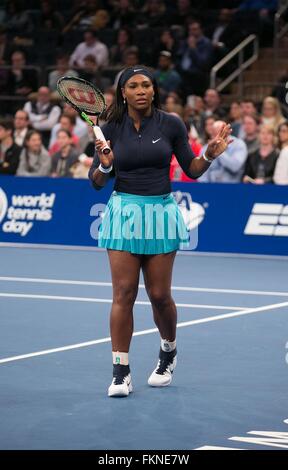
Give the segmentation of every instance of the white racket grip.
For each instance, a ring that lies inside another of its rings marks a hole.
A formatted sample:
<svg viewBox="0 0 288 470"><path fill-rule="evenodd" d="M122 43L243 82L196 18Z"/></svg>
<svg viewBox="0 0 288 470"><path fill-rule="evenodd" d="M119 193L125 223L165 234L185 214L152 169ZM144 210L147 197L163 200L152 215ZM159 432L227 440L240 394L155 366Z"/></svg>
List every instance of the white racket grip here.
<svg viewBox="0 0 288 470"><path fill-rule="evenodd" d="M97 139L102 141L105 142L106 145L105 146L102 150L103 153L105 154L109 154L111 150L107 143L103 133L100 127L98 126L93 126L93 129L95 136Z"/></svg>

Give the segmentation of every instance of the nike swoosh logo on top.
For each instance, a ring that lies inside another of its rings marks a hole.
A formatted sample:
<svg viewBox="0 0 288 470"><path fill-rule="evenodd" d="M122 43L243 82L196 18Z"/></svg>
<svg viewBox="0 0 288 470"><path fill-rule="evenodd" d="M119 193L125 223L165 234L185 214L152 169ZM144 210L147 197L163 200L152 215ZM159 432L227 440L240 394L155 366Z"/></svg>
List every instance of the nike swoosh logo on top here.
<svg viewBox="0 0 288 470"><path fill-rule="evenodd" d="M159 141L160 140L162 139L160 138L156 139L158 140L152 140L152 142L153 144Z"/></svg>
<svg viewBox="0 0 288 470"><path fill-rule="evenodd" d="M136 72L141 71L144 69L135 69L132 71Z"/></svg>

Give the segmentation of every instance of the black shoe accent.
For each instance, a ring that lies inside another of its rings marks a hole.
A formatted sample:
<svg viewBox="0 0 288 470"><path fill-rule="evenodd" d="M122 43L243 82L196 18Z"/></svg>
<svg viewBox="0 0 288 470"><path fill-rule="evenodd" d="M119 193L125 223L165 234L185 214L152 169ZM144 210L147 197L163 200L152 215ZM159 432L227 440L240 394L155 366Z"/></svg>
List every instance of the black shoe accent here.
<svg viewBox="0 0 288 470"><path fill-rule="evenodd" d="M170 352L163 351L160 347L159 356L159 360L160 362L157 368L156 373L156 374L163 375L169 365L173 363L173 360L174 358L177 354L177 349L174 350Z"/></svg>
<svg viewBox="0 0 288 470"><path fill-rule="evenodd" d="M123 383L124 382L124 378L130 373L130 366L128 365L117 364L113 364L113 378L115 379L114 383L115 385L119 385Z"/></svg>

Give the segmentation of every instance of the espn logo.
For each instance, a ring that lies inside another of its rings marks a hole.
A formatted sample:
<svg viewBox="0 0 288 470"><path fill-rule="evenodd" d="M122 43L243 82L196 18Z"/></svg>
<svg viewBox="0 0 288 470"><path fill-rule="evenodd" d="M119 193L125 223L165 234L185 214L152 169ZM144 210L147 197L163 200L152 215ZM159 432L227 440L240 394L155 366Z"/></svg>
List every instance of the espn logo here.
<svg viewBox="0 0 288 470"><path fill-rule="evenodd" d="M247 222L244 232L245 235L254 235L277 236L288 236L288 205L279 204L275 204L255 203L253 207L252 212Z"/></svg>

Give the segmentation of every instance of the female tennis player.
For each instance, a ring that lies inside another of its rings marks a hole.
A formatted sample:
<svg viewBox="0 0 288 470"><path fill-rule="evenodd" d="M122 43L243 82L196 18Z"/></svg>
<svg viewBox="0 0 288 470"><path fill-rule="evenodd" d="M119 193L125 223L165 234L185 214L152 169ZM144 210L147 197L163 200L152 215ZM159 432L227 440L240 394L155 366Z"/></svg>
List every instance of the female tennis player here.
<svg viewBox="0 0 288 470"><path fill-rule="evenodd" d="M187 242L188 231L171 191L169 172L171 158L174 153L180 165L187 176L191 178L197 178L205 172L216 157L226 149L230 142L231 125L223 125L217 136L210 142L205 153L196 159L188 143L187 131L181 119L160 110L158 88L151 71L143 66L128 67L123 71L118 83L114 104L106 112L107 123L101 129L112 151L106 156L102 151L106 144L100 140L96 139L96 152L89 176L96 190L104 187L111 175L115 174L114 190L107 205L100 228L98 245L108 250L113 286L113 300L110 321L110 327L112 343L113 379L108 391L108 396L128 396L132 389L132 385L128 355L133 329L133 307L138 291L140 269L142 269L146 290L152 306L155 322L160 334L160 351L157 366L148 379L148 384L153 387L162 387L170 384L176 364L176 330L177 310L171 294L172 269L176 253L182 243Z"/></svg>

